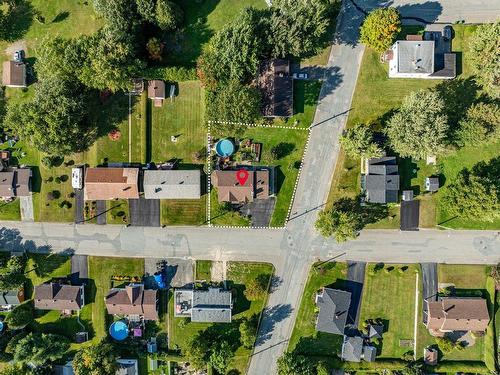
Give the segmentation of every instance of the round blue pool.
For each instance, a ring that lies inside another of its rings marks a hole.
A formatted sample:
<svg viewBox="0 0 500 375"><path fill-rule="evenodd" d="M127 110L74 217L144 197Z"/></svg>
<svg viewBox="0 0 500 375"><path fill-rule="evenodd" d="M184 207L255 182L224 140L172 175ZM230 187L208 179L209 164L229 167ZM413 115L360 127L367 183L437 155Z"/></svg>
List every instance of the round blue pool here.
<svg viewBox="0 0 500 375"><path fill-rule="evenodd" d="M4 323L0 321L0 332L2 332L4 328Z"/></svg>
<svg viewBox="0 0 500 375"><path fill-rule="evenodd" d="M116 340L121 341L127 338L128 334L128 328L127 324L123 321L117 321L113 323L112 323L109 329L109 332L112 338Z"/></svg>
<svg viewBox="0 0 500 375"><path fill-rule="evenodd" d="M220 157L225 157L229 156L233 154L235 149L234 144L230 140L226 138L227 139L222 139L217 142L215 147L217 155L222 156Z"/></svg>

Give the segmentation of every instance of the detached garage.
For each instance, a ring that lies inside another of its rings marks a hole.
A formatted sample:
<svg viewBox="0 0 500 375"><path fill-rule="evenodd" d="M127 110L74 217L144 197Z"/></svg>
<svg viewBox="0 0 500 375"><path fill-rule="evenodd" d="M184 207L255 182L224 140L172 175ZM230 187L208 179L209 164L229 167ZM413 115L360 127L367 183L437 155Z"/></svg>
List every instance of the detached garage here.
<svg viewBox="0 0 500 375"><path fill-rule="evenodd" d="M201 174L200 170L146 170L144 173L144 180L143 184L144 190L144 195L146 199L200 199L201 193Z"/></svg>

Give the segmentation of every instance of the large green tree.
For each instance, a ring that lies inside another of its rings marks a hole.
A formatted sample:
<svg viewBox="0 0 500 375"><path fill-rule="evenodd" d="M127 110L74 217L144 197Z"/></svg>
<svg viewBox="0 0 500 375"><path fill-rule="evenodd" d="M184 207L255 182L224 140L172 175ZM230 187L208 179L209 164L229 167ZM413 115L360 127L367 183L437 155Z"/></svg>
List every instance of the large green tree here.
<svg viewBox="0 0 500 375"><path fill-rule="evenodd" d="M323 46L322 42L327 34L329 25L332 21L331 14L331 3L327 0L273 0L271 9L270 26L270 44L272 48L272 55L278 57L288 57L292 56L301 57L308 57L317 53L319 48Z"/></svg>
<svg viewBox="0 0 500 375"><path fill-rule="evenodd" d="M112 345L104 342L101 342L96 345L82 348L76 352L73 362L73 367L76 375L104 375L113 374L116 372L117 366L116 362L117 356Z"/></svg>
<svg viewBox="0 0 500 375"><path fill-rule="evenodd" d="M67 340L63 336L51 334L30 333L24 338L18 342L15 349L14 358L16 362L26 363L30 362L38 366L61 359L69 347Z"/></svg>
<svg viewBox="0 0 500 375"><path fill-rule="evenodd" d="M104 18L107 27L118 36L122 37L127 35L135 37L139 32L139 27L142 21L138 15L136 3L132 0L93 0L94 10Z"/></svg>
<svg viewBox="0 0 500 375"><path fill-rule="evenodd" d="M248 349L252 348L255 342L257 335L258 319L258 315L254 314L249 318L243 318L239 325L240 339L243 346Z"/></svg>
<svg viewBox="0 0 500 375"><path fill-rule="evenodd" d="M95 141L95 129L89 126L88 117L87 96L84 89L79 83L54 77L40 81L36 84L34 98L26 101L21 104L14 104L9 106L5 120L6 126L13 133L19 136L41 151L50 154L64 155L85 150Z"/></svg>
<svg viewBox="0 0 500 375"><path fill-rule="evenodd" d="M209 358L209 363L217 372L221 374L225 374L228 366L230 362L234 355L233 351L230 344L226 341L222 341L219 343L214 343L215 348L212 351Z"/></svg>
<svg viewBox="0 0 500 375"><path fill-rule="evenodd" d="M401 17L397 9L390 7L388 8L381 8L371 11L365 19L360 30L360 41L378 52L383 52L392 46L398 34L401 30Z"/></svg>
<svg viewBox="0 0 500 375"><path fill-rule="evenodd" d="M321 211L315 224L315 227L322 236L327 237L334 237L337 242L344 242L350 239L356 238L358 233L362 226L362 221L360 216L356 211L343 210L335 207L334 209Z"/></svg>
<svg viewBox="0 0 500 375"><path fill-rule="evenodd" d="M316 373L315 368L312 362L306 357L293 352L285 352L278 360L278 375L315 375Z"/></svg>
<svg viewBox="0 0 500 375"><path fill-rule="evenodd" d="M404 98L403 102L400 108L390 119L387 125L386 131L392 147L400 156L421 159L425 158L429 155L437 154L443 151L447 142L448 125L446 116L444 113L444 102L437 92L429 90L421 90L412 93Z"/></svg>
<svg viewBox="0 0 500 375"><path fill-rule="evenodd" d="M442 203L443 206L449 214L458 216L467 219L483 221L492 221L500 217L500 183L497 175L492 177L477 172L477 170L462 170L455 180L446 188ZM497 173L500 169L496 169Z"/></svg>
<svg viewBox="0 0 500 375"><path fill-rule="evenodd" d="M469 47L466 54L467 60L471 65L477 80L492 97L496 98L500 98L500 20L492 24L484 24L479 26L469 40Z"/></svg>
<svg viewBox="0 0 500 375"><path fill-rule="evenodd" d="M460 121L455 136L456 142L459 146L474 145L481 143L492 143L497 142L500 138L500 107L497 103L494 102L490 103L481 103L473 104L467 111L465 118Z"/></svg>
<svg viewBox="0 0 500 375"><path fill-rule="evenodd" d="M6 322L11 329L21 329L25 327L29 324L34 321L34 309L32 301L28 301L14 307L7 317Z"/></svg>
<svg viewBox="0 0 500 375"><path fill-rule="evenodd" d="M351 157L376 157L381 155L381 150L373 140L373 131L370 125L358 124L353 127L346 130L340 138L340 143L342 146L345 153Z"/></svg>
<svg viewBox="0 0 500 375"><path fill-rule="evenodd" d="M183 12L179 5L171 1L167 0L158 0L156 5L155 20L156 24L163 30L173 30L181 23L183 16Z"/></svg>
<svg viewBox="0 0 500 375"><path fill-rule="evenodd" d="M12 256L7 260L6 264L0 267L0 291L16 290L23 286L23 284L26 280L25 272L25 261L23 257Z"/></svg>

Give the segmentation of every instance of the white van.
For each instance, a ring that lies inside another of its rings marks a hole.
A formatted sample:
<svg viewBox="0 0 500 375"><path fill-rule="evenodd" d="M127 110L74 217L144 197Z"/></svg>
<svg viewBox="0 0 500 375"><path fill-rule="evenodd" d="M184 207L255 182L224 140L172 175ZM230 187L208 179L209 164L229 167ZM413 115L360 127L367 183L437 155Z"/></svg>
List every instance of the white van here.
<svg viewBox="0 0 500 375"><path fill-rule="evenodd" d="M81 167L74 167L76 168L72 168L72 187L75 189L82 189L83 187L83 168Z"/></svg>

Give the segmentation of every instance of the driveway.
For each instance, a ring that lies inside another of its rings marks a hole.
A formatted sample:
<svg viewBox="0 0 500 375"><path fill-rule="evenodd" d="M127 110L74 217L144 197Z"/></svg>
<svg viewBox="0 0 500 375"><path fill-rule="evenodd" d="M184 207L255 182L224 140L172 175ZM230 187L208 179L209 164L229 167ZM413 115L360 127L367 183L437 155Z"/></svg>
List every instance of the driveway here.
<svg viewBox="0 0 500 375"><path fill-rule="evenodd" d="M188 259L166 258L145 258L145 275L153 275L158 269L158 265L162 262L166 262L167 276L167 286L175 288L192 287L194 283L193 261ZM146 282L150 282L151 285L156 285L156 283L151 281L152 277L146 277Z"/></svg>
<svg viewBox="0 0 500 375"><path fill-rule="evenodd" d="M83 224L84 222L84 190L82 189L74 189L75 197L75 223L79 224Z"/></svg>
<svg viewBox="0 0 500 375"><path fill-rule="evenodd" d="M107 221L106 218L106 201L102 200L98 200L97 202L96 200L96 214L97 224L100 225L105 225Z"/></svg>
<svg viewBox="0 0 500 375"><path fill-rule="evenodd" d="M24 196L20 197L21 220L27 222L33 222L34 220L34 216L33 201L31 193L29 196Z"/></svg>
<svg viewBox="0 0 500 375"><path fill-rule="evenodd" d="M160 200L156 199L144 199L142 196L138 199L129 199L130 223L133 226L141 226L160 227Z"/></svg>
<svg viewBox="0 0 500 375"><path fill-rule="evenodd" d="M239 210L240 213L245 216L251 216L251 221L252 227L267 227L269 226L274 209L276 201L275 197L269 197L271 198L256 200L246 204L240 207Z"/></svg>
<svg viewBox="0 0 500 375"><path fill-rule="evenodd" d="M348 324L353 325L357 330L359 323L359 314L361 309L362 299L362 293L365 275L366 262L347 261L347 284L345 289L351 293L351 304L349 310L349 317Z"/></svg>
<svg viewBox="0 0 500 375"><path fill-rule="evenodd" d="M71 258L71 280L73 284L78 285L88 278L88 260L86 255L73 255Z"/></svg>
<svg viewBox="0 0 500 375"><path fill-rule="evenodd" d="M422 275L423 291L422 295L423 301L423 316L424 324L426 323L427 315L427 305L426 301L437 301L438 285L437 263L421 263Z"/></svg>

